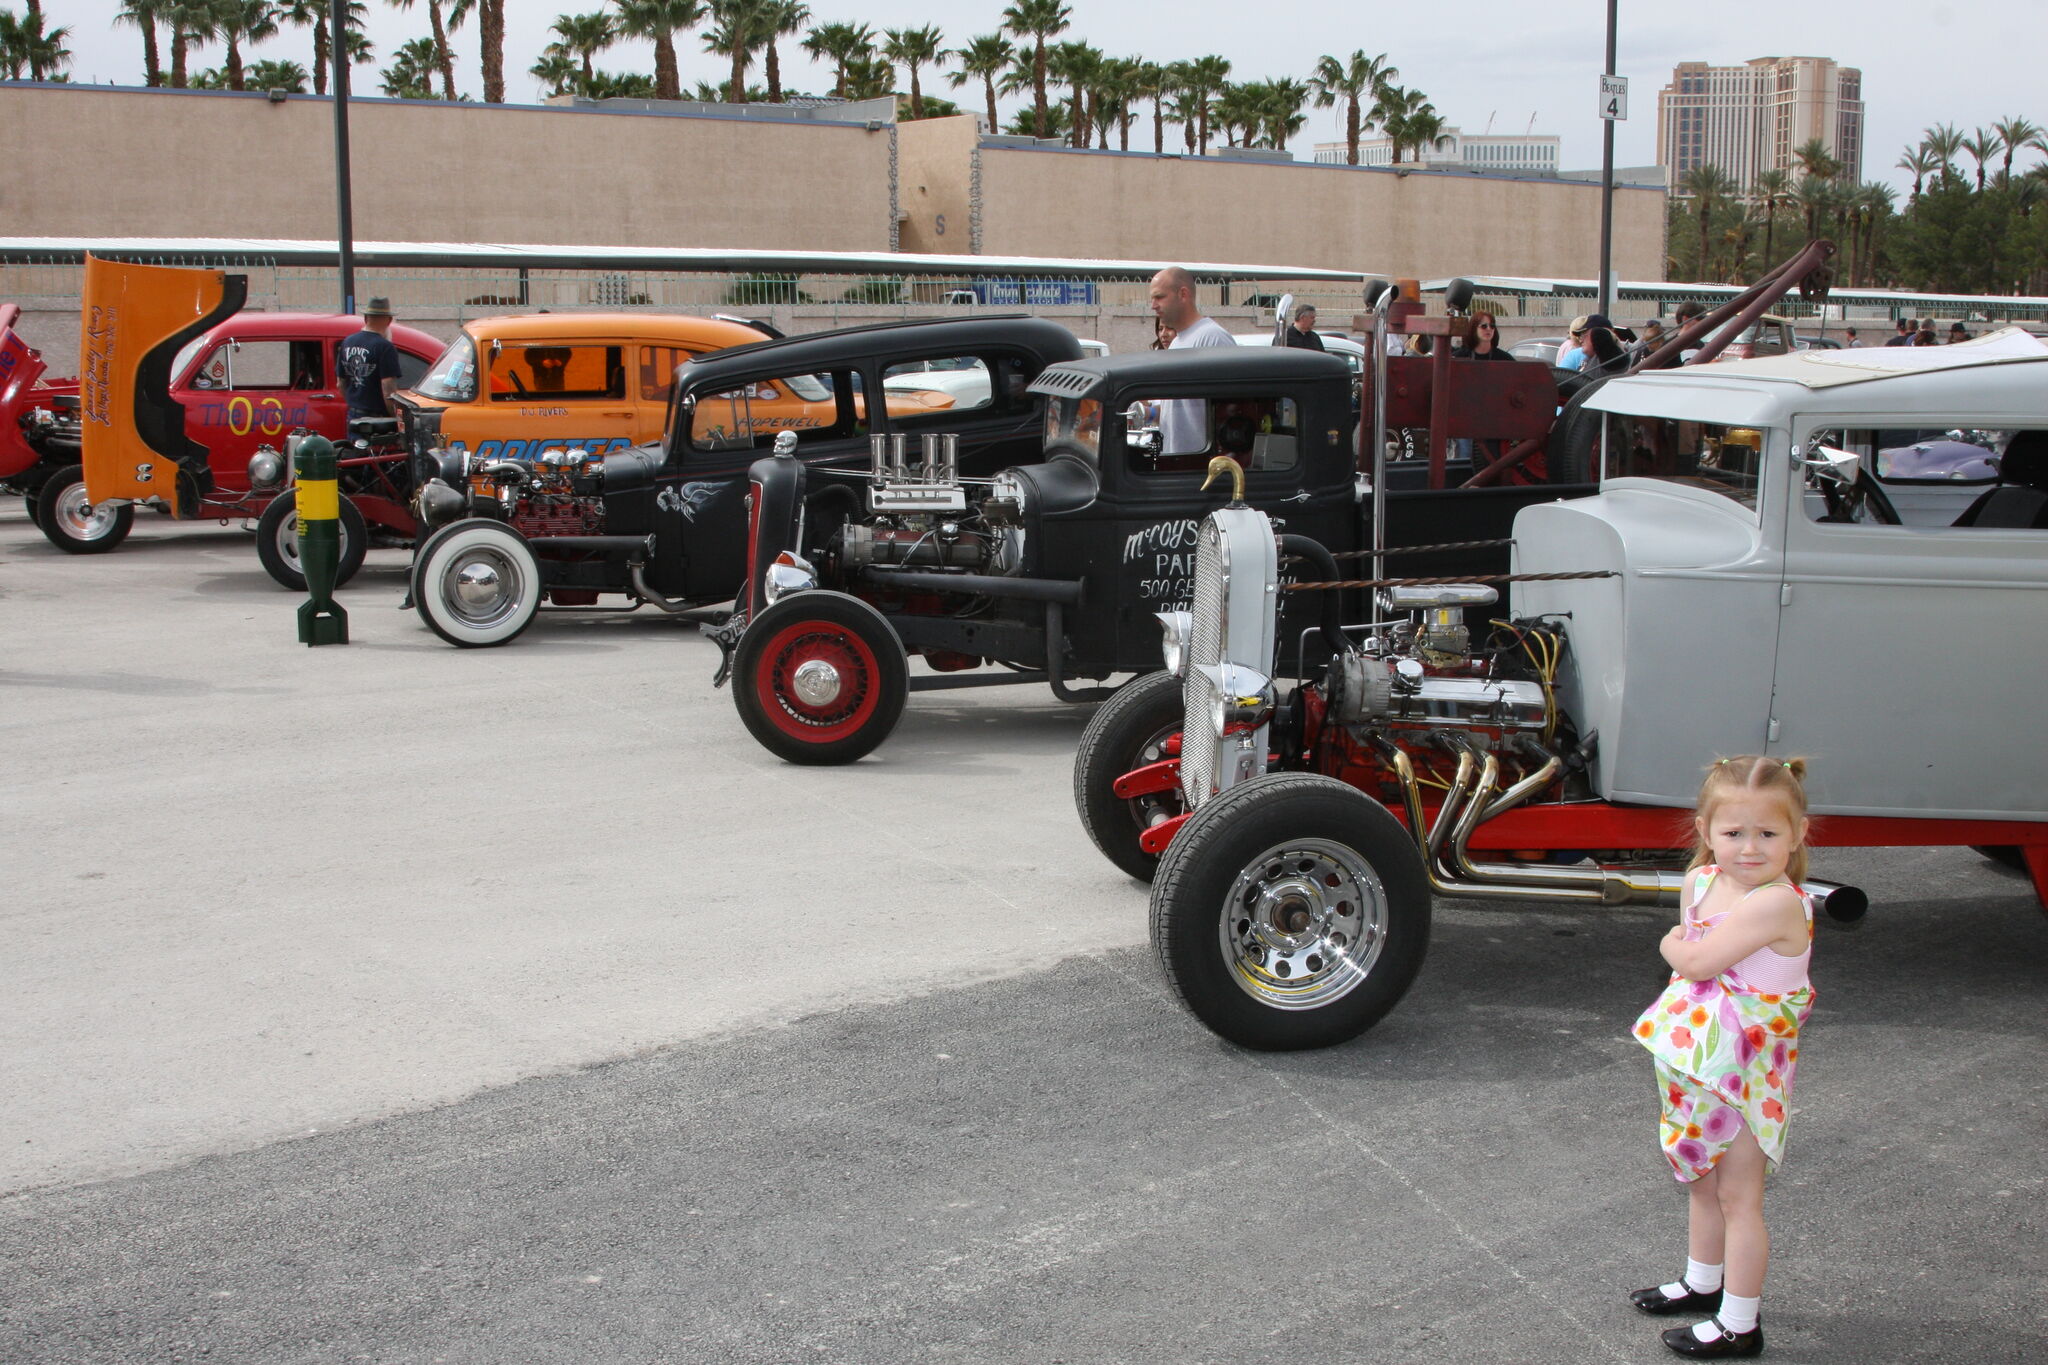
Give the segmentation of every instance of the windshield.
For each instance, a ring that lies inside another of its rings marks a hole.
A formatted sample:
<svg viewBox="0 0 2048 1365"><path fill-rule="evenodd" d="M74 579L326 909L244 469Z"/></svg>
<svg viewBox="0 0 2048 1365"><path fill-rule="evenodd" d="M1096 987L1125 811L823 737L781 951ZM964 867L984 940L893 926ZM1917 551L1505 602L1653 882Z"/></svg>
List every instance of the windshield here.
<svg viewBox="0 0 2048 1365"><path fill-rule="evenodd" d="M472 337L465 332L452 341L414 389L422 396L448 402L469 402L475 399L477 392L476 346Z"/></svg>
<svg viewBox="0 0 2048 1365"><path fill-rule="evenodd" d="M1752 511L1757 509L1760 473L1768 431L1763 429L1611 413L1606 414L1598 437L1593 468L1604 470L1606 477L1632 477L1656 479L1716 492Z"/></svg>
<svg viewBox="0 0 2048 1365"><path fill-rule="evenodd" d="M187 342L177 353L172 364L171 375L174 382L183 377L186 370L200 349L210 338L212 334L208 332Z"/></svg>
<svg viewBox="0 0 2048 1365"><path fill-rule="evenodd" d="M1102 403L1094 399L1054 398L1047 403L1043 436L1047 448L1057 442L1071 449L1077 447L1084 451L1090 460L1098 462L1102 419Z"/></svg>

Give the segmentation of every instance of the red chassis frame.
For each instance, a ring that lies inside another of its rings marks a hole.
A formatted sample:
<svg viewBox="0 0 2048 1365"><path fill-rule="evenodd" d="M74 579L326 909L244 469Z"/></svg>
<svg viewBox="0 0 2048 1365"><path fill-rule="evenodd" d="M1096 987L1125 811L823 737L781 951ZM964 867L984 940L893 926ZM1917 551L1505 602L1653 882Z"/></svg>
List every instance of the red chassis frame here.
<svg viewBox="0 0 2048 1365"><path fill-rule="evenodd" d="M1656 849L1689 842L1689 814L1677 808L1614 805L1604 802L1542 804L1515 808L1478 824L1472 833L1468 847L1498 852L1569 849ZM2020 849L2039 902L2048 909L2048 822L1842 815L1816 815L1812 819L1809 843L1818 847L2016 846ZM1179 759L1169 758L1122 775L1112 786L1116 797L1127 800L1179 787ZM1138 839L1141 849L1160 856L1190 815L1181 813L1146 830ZM1425 815L1433 819L1437 807L1425 807ZM1389 808L1398 820L1404 818L1398 807Z"/></svg>

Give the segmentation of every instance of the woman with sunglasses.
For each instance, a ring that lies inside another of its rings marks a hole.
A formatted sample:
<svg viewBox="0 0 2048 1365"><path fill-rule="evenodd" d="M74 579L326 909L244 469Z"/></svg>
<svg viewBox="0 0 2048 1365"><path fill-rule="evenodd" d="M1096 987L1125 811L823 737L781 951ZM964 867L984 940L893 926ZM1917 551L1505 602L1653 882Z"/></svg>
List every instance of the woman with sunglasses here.
<svg viewBox="0 0 2048 1365"><path fill-rule="evenodd" d="M1484 360L1512 360L1512 356L1500 343L1497 319L1487 310L1476 310L1472 315L1472 330L1470 338L1453 351L1454 358Z"/></svg>

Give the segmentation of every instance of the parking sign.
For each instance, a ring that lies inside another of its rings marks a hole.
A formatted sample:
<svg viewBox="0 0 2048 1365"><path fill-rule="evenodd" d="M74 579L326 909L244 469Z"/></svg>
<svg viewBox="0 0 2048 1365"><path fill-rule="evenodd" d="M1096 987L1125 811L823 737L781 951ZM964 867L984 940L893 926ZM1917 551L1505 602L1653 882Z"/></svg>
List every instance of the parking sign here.
<svg viewBox="0 0 2048 1365"><path fill-rule="evenodd" d="M1627 77L1602 75L1600 79L1600 117L1607 120L1625 121L1627 117Z"/></svg>

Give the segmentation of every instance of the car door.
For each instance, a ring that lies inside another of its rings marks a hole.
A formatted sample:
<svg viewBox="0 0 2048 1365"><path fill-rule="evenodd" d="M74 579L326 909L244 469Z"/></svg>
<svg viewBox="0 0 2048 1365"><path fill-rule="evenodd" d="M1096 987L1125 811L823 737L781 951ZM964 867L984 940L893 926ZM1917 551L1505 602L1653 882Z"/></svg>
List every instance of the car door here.
<svg viewBox="0 0 2048 1365"><path fill-rule="evenodd" d="M287 434L302 427L336 438L345 432L345 407L334 379L330 342L318 337L250 336L227 334L205 346L173 393L186 407L188 433L207 448L216 494L236 495L248 491L247 464L258 445L280 446Z"/></svg>
<svg viewBox="0 0 2048 1365"><path fill-rule="evenodd" d="M643 424L638 403L629 399L627 359L632 345L617 339L577 340L537 339L493 341L488 349L488 367L482 397L492 435L501 435L500 457L533 461L549 450L579 448L599 453L636 444Z"/></svg>
<svg viewBox="0 0 2048 1365"><path fill-rule="evenodd" d="M2048 677L2048 531L1831 521L1826 503L1806 484L1806 472L1794 463L1783 477L1792 492L1784 524L1784 577L1768 753L1810 757L1813 802L1822 808L1876 815L1977 815L1989 818L2037 818L2043 806L2037 765L2015 757L2038 748L2037 712L2042 677ZM1803 452L1818 434L1855 450L1876 434L1809 428L1796 434ZM1966 413L1920 425L1969 425Z"/></svg>

